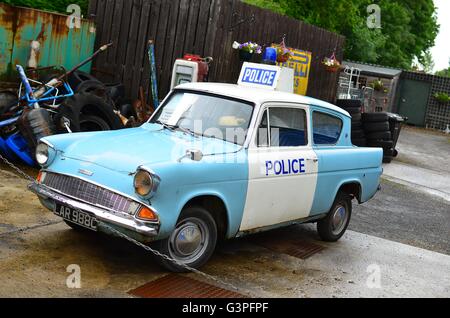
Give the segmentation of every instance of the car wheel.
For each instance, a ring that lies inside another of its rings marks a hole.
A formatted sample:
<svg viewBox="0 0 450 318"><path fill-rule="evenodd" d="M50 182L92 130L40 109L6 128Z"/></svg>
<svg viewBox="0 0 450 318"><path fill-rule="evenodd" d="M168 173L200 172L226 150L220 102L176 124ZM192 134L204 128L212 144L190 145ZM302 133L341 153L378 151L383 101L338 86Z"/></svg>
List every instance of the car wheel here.
<svg viewBox="0 0 450 318"><path fill-rule="evenodd" d="M351 197L347 194L343 192L339 192L328 215L317 223L317 227L318 233L322 240L329 242L336 242L342 237L346 230L349 224L351 218L352 206Z"/></svg>
<svg viewBox="0 0 450 318"><path fill-rule="evenodd" d="M196 269L204 265L210 258L214 252L217 241L217 226L215 220L208 211L200 207L191 207L184 209L181 215L174 230L168 238L155 243L155 247L163 254L168 256L172 259L176 260L178 264L172 261L167 260L161 257L158 259L162 266L171 271L176 272L190 272L183 265Z"/></svg>

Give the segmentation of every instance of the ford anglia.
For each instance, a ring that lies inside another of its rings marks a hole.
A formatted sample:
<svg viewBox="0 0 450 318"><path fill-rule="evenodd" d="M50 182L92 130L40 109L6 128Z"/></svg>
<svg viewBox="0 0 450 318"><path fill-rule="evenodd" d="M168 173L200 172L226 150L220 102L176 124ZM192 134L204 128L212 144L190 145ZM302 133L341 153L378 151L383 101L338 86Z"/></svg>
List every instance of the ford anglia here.
<svg viewBox="0 0 450 318"><path fill-rule="evenodd" d="M238 237L243 235L299 223L317 223L318 234L324 241L336 241L342 237L350 222L353 199L361 204L372 198L379 189L382 170L382 150L375 148L358 148L351 144L351 117L346 111L326 102L293 94L229 84L207 83L181 84L170 93L148 121L140 127L115 131L79 133L51 136L41 140L36 152L36 158L42 168L35 183L29 188L38 195L43 205L58 215L73 229L84 231L90 230L114 234L112 229L155 248L175 261L160 260L165 267L173 271L185 271L183 264L196 269L206 263L213 253L218 240Z"/></svg>

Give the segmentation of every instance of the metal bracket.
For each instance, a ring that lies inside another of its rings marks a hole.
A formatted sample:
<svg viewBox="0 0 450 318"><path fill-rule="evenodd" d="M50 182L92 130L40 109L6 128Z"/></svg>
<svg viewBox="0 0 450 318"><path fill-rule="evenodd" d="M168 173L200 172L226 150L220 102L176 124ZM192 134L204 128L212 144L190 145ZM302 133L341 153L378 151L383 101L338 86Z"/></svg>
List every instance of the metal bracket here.
<svg viewBox="0 0 450 318"><path fill-rule="evenodd" d="M232 31L237 27L244 23L248 22L252 23L256 21L256 18L254 14L252 13L253 14L249 17L243 17L239 19L236 23L232 25L232 23L235 18L239 18L239 13L237 12L233 12L232 17L231 16L232 21L230 21L230 26L228 30L228 31Z"/></svg>

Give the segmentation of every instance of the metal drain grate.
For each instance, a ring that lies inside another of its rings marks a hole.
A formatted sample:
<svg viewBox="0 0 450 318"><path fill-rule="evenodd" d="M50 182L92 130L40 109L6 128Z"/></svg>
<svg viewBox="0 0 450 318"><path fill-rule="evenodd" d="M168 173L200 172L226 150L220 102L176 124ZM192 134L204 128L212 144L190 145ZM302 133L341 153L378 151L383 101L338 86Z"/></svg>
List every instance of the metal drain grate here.
<svg viewBox="0 0 450 318"><path fill-rule="evenodd" d="M221 288L187 277L176 274L170 274L155 280L133 290L128 293L138 297L149 298L246 298L241 294Z"/></svg>
<svg viewBox="0 0 450 318"><path fill-rule="evenodd" d="M265 240L259 240L256 242L257 244L275 252L286 254L295 257L302 259L306 259L319 252L325 249L323 246L310 242L302 240L287 240L283 239L272 241Z"/></svg>

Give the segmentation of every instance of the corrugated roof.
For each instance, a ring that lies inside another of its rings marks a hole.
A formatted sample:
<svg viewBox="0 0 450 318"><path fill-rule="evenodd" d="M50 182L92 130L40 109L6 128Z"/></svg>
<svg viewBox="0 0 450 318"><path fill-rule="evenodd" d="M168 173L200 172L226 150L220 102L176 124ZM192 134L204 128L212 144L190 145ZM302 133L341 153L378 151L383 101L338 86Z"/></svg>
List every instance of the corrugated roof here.
<svg viewBox="0 0 450 318"><path fill-rule="evenodd" d="M383 66L359 62L349 61L343 61L343 65L345 68L345 66L357 68L361 70L361 74L371 75L375 76L392 78L401 74L403 70Z"/></svg>

